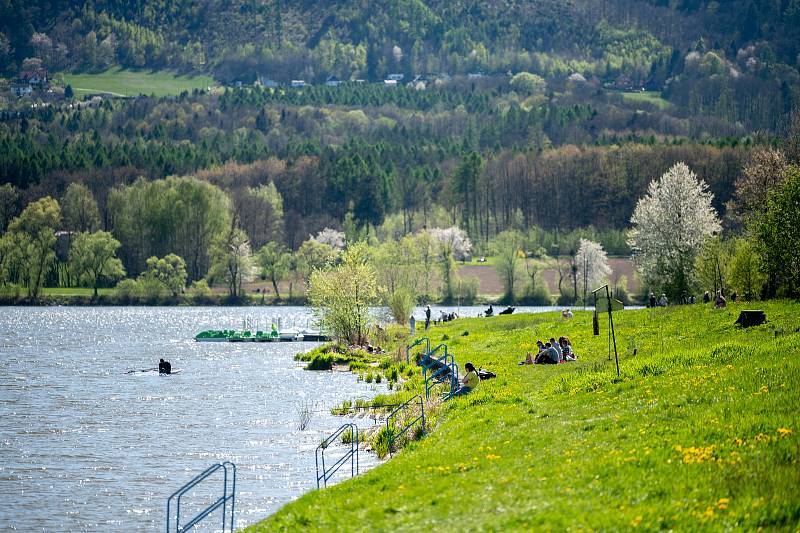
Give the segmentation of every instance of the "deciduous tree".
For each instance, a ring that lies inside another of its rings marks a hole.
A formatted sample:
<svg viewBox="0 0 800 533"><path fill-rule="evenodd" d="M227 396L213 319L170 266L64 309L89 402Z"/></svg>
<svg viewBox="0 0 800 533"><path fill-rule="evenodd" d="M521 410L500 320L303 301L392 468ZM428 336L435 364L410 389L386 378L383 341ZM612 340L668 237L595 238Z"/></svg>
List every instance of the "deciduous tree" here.
<svg viewBox="0 0 800 533"><path fill-rule="evenodd" d="M800 168L792 165L787 172L787 176L782 186L771 193L767 201L766 211L754 225L754 231L759 252L762 259L762 269L767 275L767 292L768 296L781 295L792 297L800 296L800 222Z"/></svg>
<svg viewBox="0 0 800 533"><path fill-rule="evenodd" d="M246 233L238 228L234 228L226 235L216 240L211 249L211 268L208 276L216 282L220 281L226 284L231 298L238 299L243 297L243 283L253 279L253 263L250 245Z"/></svg>
<svg viewBox="0 0 800 533"><path fill-rule="evenodd" d="M160 259L154 256L147 259L146 263L147 269L144 275L156 280L171 292L172 296L175 297L183 291L186 285L187 275L186 264L182 257L175 254L169 254Z"/></svg>
<svg viewBox="0 0 800 533"><path fill-rule="evenodd" d="M493 244L496 258L496 269L502 283L504 290L503 300L510 304L514 302L515 296L515 286L518 275L519 266L521 262L522 249L524 238L520 232L513 230L508 230L497 235Z"/></svg>
<svg viewBox="0 0 800 533"><path fill-rule="evenodd" d="M100 217L98 207L94 197L88 187L80 183L72 182L67 188L61 202L64 229L68 231L77 233L94 232L100 227Z"/></svg>
<svg viewBox="0 0 800 533"><path fill-rule="evenodd" d="M59 226L61 218L60 208L56 200L47 196L28 205L19 216L12 220L4 239L6 243L4 247L7 252L9 265L26 287L29 298L36 299L39 295L44 282L45 274L55 258L54 246L56 241L55 230Z"/></svg>
<svg viewBox="0 0 800 533"><path fill-rule="evenodd" d="M343 253L341 264L326 270L316 270L312 273L309 285L309 299L322 329L338 339L349 344L364 344L372 318L368 309L377 302L378 294L377 274L369 261L369 251L366 243L360 242L349 246Z"/></svg>
<svg viewBox="0 0 800 533"><path fill-rule="evenodd" d="M677 163L659 178L650 183L647 194L638 201L631 220L633 227L630 231L628 243L631 247L635 264L647 284L653 287L659 287L674 300L679 301L689 294L695 258L706 237L722 229L716 211L711 204L713 197L704 181L700 180L685 163Z"/></svg>
<svg viewBox="0 0 800 533"><path fill-rule="evenodd" d="M609 264L607 254L600 243L595 242L581 237L575 259L575 263L577 267L577 279L579 290L585 300L589 291L596 287L611 275L612 270Z"/></svg>
<svg viewBox="0 0 800 533"><path fill-rule="evenodd" d="M280 300L280 296L278 286L278 282L282 281L289 273L291 269L292 256L285 246L275 241L266 244L258 251L256 259L259 267L263 276L270 280L273 286L277 299Z"/></svg>
<svg viewBox="0 0 800 533"><path fill-rule="evenodd" d="M121 245L110 232L98 231L94 233L79 233L72 242L69 256L70 266L79 278L85 278L93 289L94 298L98 297L98 287L102 279L115 281L125 276L125 271L121 261L115 254Z"/></svg>

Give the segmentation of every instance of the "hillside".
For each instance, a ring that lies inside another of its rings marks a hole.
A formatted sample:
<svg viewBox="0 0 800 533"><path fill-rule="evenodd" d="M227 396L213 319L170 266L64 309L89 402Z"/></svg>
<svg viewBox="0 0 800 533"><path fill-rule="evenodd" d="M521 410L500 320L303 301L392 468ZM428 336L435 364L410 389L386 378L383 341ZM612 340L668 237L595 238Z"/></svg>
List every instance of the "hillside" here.
<svg viewBox="0 0 800 533"><path fill-rule="evenodd" d="M583 0L576 2L502 0L483 2L428 0L379 1L347 0L320 2L277 0L188 1L166 2L161 0L72 2L58 1L8 2L0 6L0 67L9 72L21 66L25 58L39 57L50 70L75 69L94 70L116 65L132 68L176 68L184 71L213 72L220 81L252 81L261 73L282 81L299 78L320 82L331 74L343 79L362 78L376 82L393 71L412 76L435 73L461 74L482 71L489 74L528 71L550 78L575 73L629 86L664 90L667 79L682 75L686 52L697 51L702 69L724 77L729 66L755 78L776 78L789 83L796 79L800 41L800 9L795 2L757 0L665 2L650 0Z"/></svg>
<svg viewBox="0 0 800 533"><path fill-rule="evenodd" d="M613 361L607 361L605 319L601 319L601 336L592 337L591 313L578 312L568 323L553 314L458 320L428 332L433 340L446 339L460 366L468 360L499 375L464 398L449 401L437 410L427 436L410 444L382 466L332 488L310 492L248 531L389 531L465 530L469 531L664 530L687 531L761 530L794 531L800 520L800 508L795 488L800 482L798 443L798 335L794 318L800 310L793 302L764 303L769 323L745 331L733 326L740 304L721 311L698 305L618 313L614 317L622 377L616 377ZM537 339L568 335L579 354L579 362L553 366L516 366Z"/></svg>

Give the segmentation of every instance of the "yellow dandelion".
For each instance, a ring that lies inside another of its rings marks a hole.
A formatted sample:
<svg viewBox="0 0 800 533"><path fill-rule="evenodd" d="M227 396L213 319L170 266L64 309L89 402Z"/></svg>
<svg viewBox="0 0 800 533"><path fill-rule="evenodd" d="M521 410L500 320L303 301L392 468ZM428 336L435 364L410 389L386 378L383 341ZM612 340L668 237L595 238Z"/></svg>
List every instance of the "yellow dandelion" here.
<svg viewBox="0 0 800 533"><path fill-rule="evenodd" d="M777 433L778 431L779 437L780 438L784 438L790 436L793 432L793 430L788 428L778 428Z"/></svg>

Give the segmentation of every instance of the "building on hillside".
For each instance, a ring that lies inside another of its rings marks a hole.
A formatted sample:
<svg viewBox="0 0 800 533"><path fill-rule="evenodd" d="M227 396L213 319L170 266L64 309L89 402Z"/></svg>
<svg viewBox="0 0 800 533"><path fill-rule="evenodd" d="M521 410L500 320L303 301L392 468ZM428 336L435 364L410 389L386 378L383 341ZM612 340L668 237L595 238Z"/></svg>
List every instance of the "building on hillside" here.
<svg viewBox="0 0 800 533"><path fill-rule="evenodd" d="M408 86L417 90L426 90L428 82L424 75L417 75L408 85Z"/></svg>
<svg viewBox="0 0 800 533"><path fill-rule="evenodd" d="M580 84L587 83L587 82L586 78L580 73L574 72L576 73L571 74L567 79L568 81L576 83L582 83Z"/></svg>
<svg viewBox="0 0 800 533"><path fill-rule="evenodd" d="M47 69L38 69L21 71L17 79L12 80L11 89L14 94L19 97L30 94L35 90L39 90L43 91L49 88Z"/></svg>
<svg viewBox="0 0 800 533"><path fill-rule="evenodd" d="M48 81L48 74L46 69L39 69L23 71L19 74L19 79L27 83L33 87L42 89L47 87Z"/></svg>
<svg viewBox="0 0 800 533"><path fill-rule="evenodd" d="M32 93L33 87L27 83L20 80L14 80L11 84L11 91L15 96L20 97L28 95Z"/></svg>
<svg viewBox="0 0 800 533"><path fill-rule="evenodd" d="M278 88L278 83L267 76L263 75L258 75L257 81L262 87L267 88Z"/></svg>
<svg viewBox="0 0 800 533"><path fill-rule="evenodd" d="M392 73L394 74L389 74L386 79L388 80L392 80L396 82L399 82L403 80L404 76L403 74L399 73Z"/></svg>
<svg viewBox="0 0 800 533"><path fill-rule="evenodd" d="M335 87L339 86L342 82L335 76L331 75L326 79L325 84L327 86L331 87Z"/></svg>
<svg viewBox="0 0 800 533"><path fill-rule="evenodd" d="M397 80L387 79L386 78L383 82L384 86L387 87L396 87L399 85L398 84Z"/></svg>
<svg viewBox="0 0 800 533"><path fill-rule="evenodd" d="M291 80L290 85L293 88L302 88L306 86L306 82L303 80Z"/></svg>

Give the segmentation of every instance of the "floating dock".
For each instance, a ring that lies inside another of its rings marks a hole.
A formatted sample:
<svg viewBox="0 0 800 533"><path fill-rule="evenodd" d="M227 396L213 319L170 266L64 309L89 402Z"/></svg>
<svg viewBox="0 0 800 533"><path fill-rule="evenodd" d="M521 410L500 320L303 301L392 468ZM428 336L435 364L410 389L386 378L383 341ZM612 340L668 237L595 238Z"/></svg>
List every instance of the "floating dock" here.
<svg viewBox="0 0 800 533"><path fill-rule="evenodd" d="M278 332L275 330L269 332L257 331L254 333L248 330L239 331L233 330L208 330L198 333L195 337L196 342L301 342L305 341L316 342L325 342L330 340L328 336L322 334L318 331L312 330L304 330L291 329Z"/></svg>

